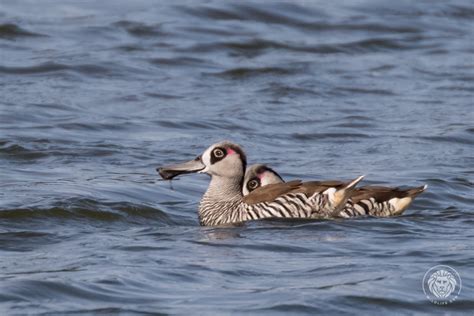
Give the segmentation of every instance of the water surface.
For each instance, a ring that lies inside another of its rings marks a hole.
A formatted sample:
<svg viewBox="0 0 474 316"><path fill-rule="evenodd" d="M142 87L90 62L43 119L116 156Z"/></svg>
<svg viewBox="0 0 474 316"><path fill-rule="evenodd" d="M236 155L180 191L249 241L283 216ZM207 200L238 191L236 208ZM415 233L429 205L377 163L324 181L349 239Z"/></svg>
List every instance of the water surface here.
<svg viewBox="0 0 474 316"><path fill-rule="evenodd" d="M0 307L1 315L130 314L164 313L241 314L373 314L392 313L469 314L474 310L474 193L474 7L470 1L436 2L429 1L277 2L262 2L178 1L52 1L2 0L0 8ZM210 144L226 138L245 146L250 163L267 162L287 179L349 179L365 173L368 184L430 186L402 217L325 221L262 221L235 228L199 228L196 207L209 181L205 175L189 175L171 183L158 181L156 166L193 158ZM445 308L433 305L424 296L421 284L424 273L437 263L455 267L464 282L460 298Z"/></svg>

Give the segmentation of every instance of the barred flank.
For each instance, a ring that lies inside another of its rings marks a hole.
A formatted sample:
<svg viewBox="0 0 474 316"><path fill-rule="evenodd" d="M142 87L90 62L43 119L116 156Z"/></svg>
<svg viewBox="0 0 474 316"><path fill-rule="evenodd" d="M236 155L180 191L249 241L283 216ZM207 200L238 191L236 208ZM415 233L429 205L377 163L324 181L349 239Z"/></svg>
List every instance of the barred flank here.
<svg viewBox="0 0 474 316"><path fill-rule="evenodd" d="M267 218L305 218L324 217L328 215L322 212L329 201L324 194L316 194L308 198L304 193L291 193L279 197L273 201L254 204L248 204L244 203L240 200L229 201L225 202L215 201L209 198L203 198L200 205L199 216L201 225L210 226L236 223ZM370 216L392 216L395 210L394 206L387 201L379 203L373 197L356 203L348 201L344 208L338 215L345 218L372 215Z"/></svg>
<svg viewBox="0 0 474 316"><path fill-rule="evenodd" d="M396 210L395 210L394 206L387 201L381 202L377 202L373 197L368 200L362 200L357 203L353 203L352 201L348 201L343 210L341 211L340 216L345 218L361 216L375 216L379 217L390 216L394 214Z"/></svg>
<svg viewBox="0 0 474 316"><path fill-rule="evenodd" d="M291 193L277 198L274 201L255 204L247 204L238 200L227 202L221 202L215 201L209 198L203 198L200 205L199 212L199 216L201 225L219 225L243 222L244 221L268 218L307 218L323 216L321 212L327 202L325 196L321 194L316 194L312 197L308 197L302 193Z"/></svg>

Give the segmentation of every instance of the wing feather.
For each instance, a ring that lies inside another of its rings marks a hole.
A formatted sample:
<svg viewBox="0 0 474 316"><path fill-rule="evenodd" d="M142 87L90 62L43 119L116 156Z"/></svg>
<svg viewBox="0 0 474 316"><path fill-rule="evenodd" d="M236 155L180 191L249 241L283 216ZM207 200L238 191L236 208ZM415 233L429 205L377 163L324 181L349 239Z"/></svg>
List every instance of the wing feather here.
<svg viewBox="0 0 474 316"><path fill-rule="evenodd" d="M350 197L354 203L356 203L362 200L368 200L373 197L377 202L382 202L387 201L393 198L403 198L409 196L414 196L414 195L422 192L421 188L415 188L404 190L396 187L372 186L365 186L356 189Z"/></svg>
<svg viewBox="0 0 474 316"><path fill-rule="evenodd" d="M301 188L302 184L301 180L296 180L283 183L279 183L271 184L260 187L253 191L243 198L243 202L249 204L255 204L265 202L269 202L274 200L278 197L289 193L294 192Z"/></svg>

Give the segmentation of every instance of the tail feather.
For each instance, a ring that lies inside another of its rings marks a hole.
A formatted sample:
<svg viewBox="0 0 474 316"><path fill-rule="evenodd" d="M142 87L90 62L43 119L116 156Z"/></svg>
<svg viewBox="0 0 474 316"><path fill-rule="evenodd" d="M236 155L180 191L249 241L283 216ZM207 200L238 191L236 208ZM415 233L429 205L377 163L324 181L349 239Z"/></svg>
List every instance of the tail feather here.
<svg viewBox="0 0 474 316"><path fill-rule="evenodd" d="M338 214L339 212L344 206L352 193L356 187L356 186L365 176L362 175L355 179L349 182L343 187L335 192L332 197L331 202L332 208L333 206L333 210L332 214Z"/></svg>
<svg viewBox="0 0 474 316"><path fill-rule="evenodd" d="M366 176L362 175L360 176L347 184L345 188L345 190L354 190L357 184L364 179L364 177Z"/></svg>
<svg viewBox="0 0 474 316"><path fill-rule="evenodd" d="M428 187L429 186L425 184L425 185L418 187L407 190L407 196L409 196L413 198L424 192Z"/></svg>
<svg viewBox="0 0 474 316"><path fill-rule="evenodd" d="M412 203L416 196L422 193L427 189L427 185L426 185L418 187L414 188L413 188L406 191L406 196L404 197L390 199L389 202L394 208L390 215L390 216L397 215L401 215L409 206Z"/></svg>

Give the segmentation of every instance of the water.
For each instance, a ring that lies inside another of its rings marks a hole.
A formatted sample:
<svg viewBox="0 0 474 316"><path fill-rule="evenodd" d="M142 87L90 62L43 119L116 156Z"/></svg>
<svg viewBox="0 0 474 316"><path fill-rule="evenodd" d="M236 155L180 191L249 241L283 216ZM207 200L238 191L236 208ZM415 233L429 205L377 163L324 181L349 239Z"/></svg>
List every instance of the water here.
<svg viewBox="0 0 474 316"><path fill-rule="evenodd" d="M471 2L391 1L249 3L122 1L34 1L2 0L0 8L0 307L1 315L130 314L164 313L237 314L375 314L392 313L469 314L474 310L474 145L474 7ZM160 181L154 169L161 165L193 158L210 144L226 138L243 145L251 163L267 162L287 179L348 179L365 173L368 183L430 187L403 216L394 218L323 221L262 221L235 228L199 228L196 207L209 181L205 175L189 175L171 183ZM452 305L441 307L428 302L420 286L425 272L437 263L455 267L463 281L461 296Z"/></svg>

